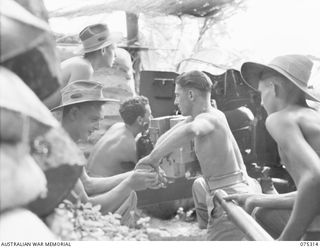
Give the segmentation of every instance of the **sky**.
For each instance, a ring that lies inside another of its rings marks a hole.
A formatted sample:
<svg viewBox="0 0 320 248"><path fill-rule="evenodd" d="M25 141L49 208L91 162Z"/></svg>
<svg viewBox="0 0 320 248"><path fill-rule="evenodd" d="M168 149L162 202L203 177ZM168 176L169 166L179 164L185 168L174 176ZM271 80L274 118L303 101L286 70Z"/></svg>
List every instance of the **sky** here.
<svg viewBox="0 0 320 248"><path fill-rule="evenodd" d="M276 54L296 52L297 53L309 53L320 57L320 35L319 31L320 17L320 0L247 0L247 11L243 12L241 11L226 22L229 33L230 40L226 41L232 46L244 49L249 49L260 55L265 59L269 59ZM83 27L84 23L90 22L90 17L80 17L75 19L57 18L51 19L51 25L54 31L65 33L77 33ZM126 33L125 26L124 12L115 12L111 15L106 15L102 14L94 17L94 20L107 21L111 30ZM76 4L83 2L78 0L45 0L46 7L50 10L62 8L71 8Z"/></svg>
<svg viewBox="0 0 320 248"><path fill-rule="evenodd" d="M233 17L229 22L230 36L232 45L252 50L261 55L265 60L269 60L273 57L280 54L297 53L312 54L320 58L320 35L319 31L320 17L320 0L248 0L248 8L246 12L242 12Z"/></svg>
<svg viewBox="0 0 320 248"><path fill-rule="evenodd" d="M126 26L125 13L121 11L115 11L111 13L103 13L98 15L90 16L82 16L74 18L66 18L62 17L56 18L50 18L49 22L51 27L54 32L68 34L77 34L87 25L99 22L108 23L109 29L114 32L120 32L126 35ZM92 1L84 0L44 0L45 5L48 11L52 11L59 10L71 10L75 8L74 6L87 6L90 2L95 3L99 3L104 1L102 0L90 0Z"/></svg>
<svg viewBox="0 0 320 248"><path fill-rule="evenodd" d="M223 26L226 28L228 34L222 41L224 46L236 51L247 51L253 60L266 63L270 61L275 56L283 54L310 54L320 58L320 0L246 0L246 11L240 11L232 17L226 20ZM72 19L60 18L53 18L49 20L53 31L61 33L72 34L79 33L83 27L89 24L97 22L106 22L111 30L122 32L125 36L126 32L125 14L121 11L117 11L107 15L103 14L92 17L81 17ZM76 4L83 4L89 1L79 0L45 0L45 5L49 11L61 8L72 8ZM94 0L99 2L104 0Z"/></svg>

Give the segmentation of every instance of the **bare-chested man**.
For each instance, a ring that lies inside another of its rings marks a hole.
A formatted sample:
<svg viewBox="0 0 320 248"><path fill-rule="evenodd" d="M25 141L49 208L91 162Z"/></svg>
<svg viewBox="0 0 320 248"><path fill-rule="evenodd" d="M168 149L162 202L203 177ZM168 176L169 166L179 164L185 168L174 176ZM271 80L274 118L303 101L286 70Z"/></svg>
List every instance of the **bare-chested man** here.
<svg viewBox="0 0 320 248"><path fill-rule="evenodd" d="M131 211L134 211L137 203L135 191L141 190L154 186L157 182L158 178L156 174L143 170L133 171L110 177L100 178L95 178L88 176L85 169L84 169L80 179L76 184L75 191L82 202L90 202L95 205L100 204L102 213L106 214L110 212L122 215L122 223L129 225L132 220ZM63 111L62 125L76 143L81 140L87 140L90 134L99 127L99 121L101 117L101 112L102 104L111 100L104 97L101 83L87 80L79 80L70 83L62 89L62 104L54 109ZM105 159L102 163L108 163Z"/></svg>
<svg viewBox="0 0 320 248"><path fill-rule="evenodd" d="M307 87L313 64L307 57L300 55L277 56L268 66L249 62L242 66L242 75L248 84L261 92L262 103L268 114L266 125L267 129L278 145L281 159L294 181L298 191L290 193L275 195L236 195L226 198L236 200L243 204L247 211L251 212L254 207L264 207L256 212L256 218L272 235L282 240L299 240L306 231L311 222L320 212L320 113L307 105L306 99L320 102L319 98L311 93ZM320 220L317 227L320 231Z"/></svg>
<svg viewBox="0 0 320 248"><path fill-rule="evenodd" d="M64 86L71 82L78 80L92 80L94 72L98 69L104 67L110 67L114 64L115 56L116 43L120 41L121 37L118 33L110 33L107 25L103 24L95 24L89 26L85 28L80 32L79 37L82 43L82 47L80 52L84 55L82 56L76 56L66 60L61 63L61 69L62 85ZM46 99L45 104L51 109L59 105L61 98L60 92L57 92L48 99Z"/></svg>
<svg viewBox="0 0 320 248"><path fill-rule="evenodd" d="M79 35L83 47L81 51L84 54L83 57L79 56L73 57L64 61L61 63L62 73L62 80L65 85L70 82L78 80L87 80L91 79L95 70L101 67L110 67L113 65L115 58L115 51L116 47L115 44L120 41L120 37L115 34L117 33L110 33L107 25L103 24L95 24L87 27L82 30Z"/></svg>
<svg viewBox="0 0 320 248"><path fill-rule="evenodd" d="M148 99L142 96L138 96L127 100L121 104L119 111L123 122L114 124L103 136L96 144L89 158L88 167L88 171L90 175L100 177L111 176L126 172L130 170L133 170L137 161L136 144L135 137L147 128L151 117L151 110L149 104Z"/></svg>
<svg viewBox="0 0 320 248"><path fill-rule="evenodd" d="M139 161L136 167L137 169L141 165L149 164L157 167L159 160L177 148L190 141L194 140L196 154L200 164L203 176L195 181L193 188L194 198L196 207L197 215L201 222L208 223L207 219L209 216L208 233L208 240L242 240L244 235L233 223L229 221L227 215L220 206L213 206L213 195L216 189L221 188L230 193L254 192L261 189L252 179L248 177L244 163L237 144L228 125L225 115L217 109L211 106L211 95L212 81L202 72L196 70L181 74L176 80L175 93L176 97L175 102L180 108L182 115L189 117L186 120L176 125L160 137L157 142L153 151L147 156Z"/></svg>

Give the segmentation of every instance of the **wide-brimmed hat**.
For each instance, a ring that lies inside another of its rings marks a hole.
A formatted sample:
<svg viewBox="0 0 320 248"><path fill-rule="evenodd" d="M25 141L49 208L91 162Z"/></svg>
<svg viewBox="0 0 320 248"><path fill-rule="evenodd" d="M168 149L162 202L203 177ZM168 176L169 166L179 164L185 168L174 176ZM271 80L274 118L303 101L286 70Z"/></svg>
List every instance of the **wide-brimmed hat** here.
<svg viewBox="0 0 320 248"><path fill-rule="evenodd" d="M87 53L95 51L101 49L110 45L114 43L119 43L123 37L121 33L117 32L110 32L108 26L104 24L96 24L85 27L81 32L80 31L79 37L82 43L82 48L78 51L82 53Z"/></svg>
<svg viewBox="0 0 320 248"><path fill-rule="evenodd" d="M312 87L308 85L309 80L313 66L313 62L307 57L303 55L283 55L275 58L267 65L251 62L247 62L242 65L241 69L241 73L244 80L249 86L255 90L259 89L258 88L259 81L264 71L272 71L280 74L286 78L291 82L297 86L300 90L304 92L307 99L320 102L320 98L312 92Z"/></svg>
<svg viewBox="0 0 320 248"><path fill-rule="evenodd" d="M0 35L1 39L0 46L0 59L2 66L6 67L20 77L26 85L28 85L37 96L42 100L48 97L58 90L61 84L60 76L61 70L56 49L55 39L48 23L45 17L47 12L42 2L27 1L1 0L0 15Z"/></svg>
<svg viewBox="0 0 320 248"><path fill-rule="evenodd" d="M2 0L1 3L0 13L1 19L0 25L1 39L1 48L0 61L2 62L25 52L38 45L41 38L45 33L51 33L50 27L46 22L35 16L25 9L20 5L14 1L10 0Z"/></svg>
<svg viewBox="0 0 320 248"><path fill-rule="evenodd" d="M1 202L1 209L8 207L17 207L30 203L27 207L40 216L50 214L64 198L69 194L82 172L86 161L84 155L47 108L27 85L16 75L11 71L0 66L0 127L1 153L1 200L6 199L6 202ZM44 172L47 182L47 194L45 198L34 199L38 194L43 185L32 184L29 179L40 180L41 178L32 178L40 175L34 167L36 164ZM24 187L31 192L24 194L26 190L19 190L19 188ZM24 147L23 151L18 147ZM9 167L14 165L14 169Z"/></svg>
<svg viewBox="0 0 320 248"><path fill-rule="evenodd" d="M51 111L54 111L62 108L66 106L82 103L87 102L119 102L119 100L104 97L103 90L103 86L100 82L87 80L78 80L70 83L61 90L62 100L60 105L52 109Z"/></svg>

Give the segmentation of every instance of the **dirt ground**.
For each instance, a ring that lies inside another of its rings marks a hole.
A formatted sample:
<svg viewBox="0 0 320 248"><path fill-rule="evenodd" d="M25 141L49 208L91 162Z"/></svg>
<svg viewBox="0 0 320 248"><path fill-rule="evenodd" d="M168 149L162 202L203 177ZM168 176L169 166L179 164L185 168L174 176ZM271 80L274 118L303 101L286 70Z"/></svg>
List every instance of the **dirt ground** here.
<svg viewBox="0 0 320 248"><path fill-rule="evenodd" d="M200 229L199 228L196 221L188 222L183 221L176 218L169 220L162 220L155 218L151 217L149 223L149 227L147 228L149 239L153 241L199 241L206 240L206 230Z"/></svg>

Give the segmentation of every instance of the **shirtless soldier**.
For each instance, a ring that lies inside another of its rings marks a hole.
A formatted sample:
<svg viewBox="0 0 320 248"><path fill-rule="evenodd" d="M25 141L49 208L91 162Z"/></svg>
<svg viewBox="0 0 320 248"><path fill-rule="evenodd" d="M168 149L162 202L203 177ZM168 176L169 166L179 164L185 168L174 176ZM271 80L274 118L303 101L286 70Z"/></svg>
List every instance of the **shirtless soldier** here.
<svg viewBox="0 0 320 248"><path fill-rule="evenodd" d="M94 205L100 204L102 214L107 214L108 212L117 213L123 216L121 220L123 224L130 225L133 220L132 212L135 210L137 202L136 191L143 190L150 187L154 187L157 182L158 178L156 174L142 170L137 170L110 177L98 178L89 177L84 169L82 174L75 187L74 191L82 202L90 202ZM102 105L107 102L112 100L103 96L103 86L100 82L85 80L79 80L70 83L61 90L62 100L61 104L53 110L63 110L62 124L64 128L75 142L87 140L90 134L99 127L99 121L101 117L101 113ZM106 161L100 161L103 163Z"/></svg>
<svg viewBox="0 0 320 248"><path fill-rule="evenodd" d="M100 177L112 176L129 171L134 169L137 161L136 143L135 139L137 135L145 130L148 126L151 116L151 111L147 97L138 96L129 99L122 103L119 110L123 122L117 123L110 127L107 131L94 147L88 162L88 172L91 176Z"/></svg>
<svg viewBox="0 0 320 248"><path fill-rule="evenodd" d="M82 30L79 35L83 47L81 51L84 55L83 57L79 56L73 57L64 61L61 63L62 73L62 80L64 84L78 80L87 80L91 79L95 70L102 67L110 67L113 65L115 58L115 51L116 47L115 44L120 41L120 36L118 37L117 33L110 33L107 25L103 24L95 24L87 27Z"/></svg>
<svg viewBox="0 0 320 248"><path fill-rule="evenodd" d="M65 86L71 82L78 80L93 80L94 71L100 68L106 67L110 67L114 64L115 56L116 44L121 40L121 36L117 33L113 33L109 32L108 26L104 24L95 24L86 27L80 32L79 37L82 43L82 47L80 51L84 56L76 56L66 60L61 63L62 85ZM46 99L45 104L51 109L58 106L61 101L61 95L58 91L48 99Z"/></svg>
<svg viewBox="0 0 320 248"><path fill-rule="evenodd" d="M148 164L157 167L158 161L175 149L192 140L194 140L196 154L200 164L203 176L195 181L193 188L194 198L198 217L202 222L206 222L209 215L208 228L208 240L242 240L245 236L228 218L226 214L219 205L213 207L213 195L216 189L223 189L228 193L238 193L255 192L261 190L253 179L248 177L244 163L237 144L228 125L225 115L217 109L211 106L211 94L212 82L203 72L197 71L191 71L177 76L175 90L175 102L180 108L182 115L189 117L186 120L181 122L168 131L159 138L153 151L147 156L139 161L136 168Z"/></svg>
<svg viewBox="0 0 320 248"><path fill-rule="evenodd" d="M275 195L234 195L226 199L233 199L244 205L247 211L251 212L254 207L263 207L256 212L256 220L275 237L281 240L299 240L306 231L312 220L316 219L313 223L316 228L320 230L320 135L320 113L307 105L306 99L320 102L319 98L309 90L308 83L313 64L307 57L300 55L287 55L274 58L268 66L250 62L243 64L241 71L243 77L250 86L261 92L262 103L268 114L266 125L268 131L278 144L280 157L294 181L298 191L290 193Z"/></svg>

